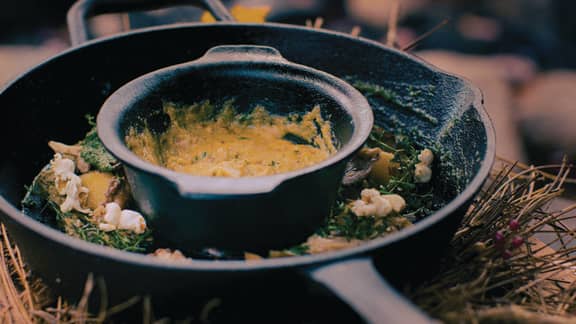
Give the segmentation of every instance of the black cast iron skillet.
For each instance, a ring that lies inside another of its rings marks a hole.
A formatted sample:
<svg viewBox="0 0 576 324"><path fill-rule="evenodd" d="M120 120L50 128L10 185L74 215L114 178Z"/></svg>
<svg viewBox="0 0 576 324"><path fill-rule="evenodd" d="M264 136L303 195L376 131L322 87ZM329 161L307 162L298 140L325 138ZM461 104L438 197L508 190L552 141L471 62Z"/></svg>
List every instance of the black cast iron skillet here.
<svg viewBox="0 0 576 324"><path fill-rule="evenodd" d="M0 199L1 219L21 249L26 262L57 292L73 297L79 294L87 273L93 272L105 279L113 302L135 294L150 293L157 300L173 296L208 295L217 296L239 291L283 294L287 287L306 278L321 283L333 291L370 322L411 323L426 321L426 317L410 305L382 280L381 273L398 285L414 285L431 274L467 208L485 180L494 160L495 142L493 129L484 109L480 91L466 81L438 70L414 57L371 41L338 33L277 24L240 24L236 23L190 24L146 29L81 44L86 30L83 20L94 13L109 12L118 9L140 9L143 1L81 1L72 8L69 21L76 47L31 69L0 92L0 106L3 110L0 138L3 153L0 158ZM69 237L37 220L21 213L19 204L27 186L52 155L46 144L51 139L71 143L81 138L87 130L84 114L95 114L108 95L127 81L153 70L197 58L210 48L221 44L255 44L276 47L288 60L328 72L342 78L353 78L385 86L398 92L397 100L389 101L371 98L376 123L393 131L412 131L421 140L439 144L445 150L434 168L437 194L449 202L440 210L407 229L352 249L319 255L267 260L260 262L221 262L199 261L188 264L170 264L146 256L123 252L91 244ZM215 9L214 1L197 2ZM220 20L229 17L214 10Z"/></svg>

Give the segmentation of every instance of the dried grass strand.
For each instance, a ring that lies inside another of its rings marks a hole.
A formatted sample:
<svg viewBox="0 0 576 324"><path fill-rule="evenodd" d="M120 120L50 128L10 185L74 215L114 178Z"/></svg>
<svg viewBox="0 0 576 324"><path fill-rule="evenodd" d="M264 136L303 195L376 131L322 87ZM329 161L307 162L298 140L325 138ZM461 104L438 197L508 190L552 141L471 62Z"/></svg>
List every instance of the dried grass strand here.
<svg viewBox="0 0 576 324"><path fill-rule="evenodd" d="M451 21L448 18L444 19L430 30L419 36L410 43L404 47L403 46L402 51L408 52L412 50L416 47L424 40L445 26Z"/></svg>
<svg viewBox="0 0 576 324"><path fill-rule="evenodd" d="M0 232L2 237L0 240L0 285L4 288L0 290L0 302L5 310L2 314L2 323L34 323L30 314L34 309L34 305L29 288L28 279L19 255L19 251L15 249L9 241L4 225L0 223ZM20 289L16 286L15 282L21 284L24 288Z"/></svg>
<svg viewBox="0 0 576 324"><path fill-rule="evenodd" d="M396 43L397 34L398 22L400 7L400 0L391 0L391 7L388 19L388 29L386 39L386 46L394 47Z"/></svg>

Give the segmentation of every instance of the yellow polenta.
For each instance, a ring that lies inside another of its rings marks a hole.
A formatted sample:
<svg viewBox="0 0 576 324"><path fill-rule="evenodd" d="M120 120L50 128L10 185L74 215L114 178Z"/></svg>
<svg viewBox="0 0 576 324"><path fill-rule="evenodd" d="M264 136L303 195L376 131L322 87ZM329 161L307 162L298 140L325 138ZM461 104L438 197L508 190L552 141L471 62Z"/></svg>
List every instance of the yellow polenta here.
<svg viewBox="0 0 576 324"><path fill-rule="evenodd" d="M247 114L238 114L229 102L219 109L207 102L203 102L185 107L168 104L164 104L164 111L170 118L170 124L167 130L156 135L145 126L143 131L137 131L133 128L129 129L125 140L128 147L144 160L178 172L206 176L240 177L245 176L262 176L291 171L309 166L324 160L336 151L333 141L330 123L322 118L320 109L317 105L310 112L303 114L292 114L287 116L273 115L259 105Z"/></svg>

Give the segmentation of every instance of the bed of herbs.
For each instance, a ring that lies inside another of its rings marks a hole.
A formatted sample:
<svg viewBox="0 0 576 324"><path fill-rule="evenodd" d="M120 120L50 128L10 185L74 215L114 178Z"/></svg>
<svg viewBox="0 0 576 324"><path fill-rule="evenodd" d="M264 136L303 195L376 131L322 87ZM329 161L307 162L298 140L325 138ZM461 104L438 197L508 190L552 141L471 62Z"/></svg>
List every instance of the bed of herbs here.
<svg viewBox="0 0 576 324"><path fill-rule="evenodd" d="M406 201L407 208L399 216L404 217L413 223L429 215L441 205L434 197L434 182L422 184L413 182L414 165L419 162L418 155L422 148L409 136L391 133L375 125L366 145L371 148L378 148L394 154L393 161L399 166L387 183L382 185L373 182L368 178L349 186L342 186L331 212L325 223L315 234L324 237L341 237L351 240L370 240L401 229L390 222L393 218L357 217L349 208L349 203L359 198L360 192L366 188L376 188L383 194L400 194ZM89 215L76 212L62 213L59 206L50 200L47 193L40 189L38 176L27 190L27 194L22 202L23 211L33 217L58 228L67 234L95 244L104 245L130 252L147 253L151 252L157 247L153 239L153 228L139 235L124 230L108 232L102 231ZM83 146L82 157L99 171L112 172L122 177L122 171L117 160L105 150L97 135L93 116L87 116L88 123L93 127L81 142ZM208 248L195 255L212 259L235 259L244 254L223 252L216 249ZM287 255L302 255L308 253L308 244L304 243L282 251ZM372 93L374 89L364 83L355 85L362 92ZM393 92L385 91L386 97L394 98ZM378 88L378 93L387 90Z"/></svg>

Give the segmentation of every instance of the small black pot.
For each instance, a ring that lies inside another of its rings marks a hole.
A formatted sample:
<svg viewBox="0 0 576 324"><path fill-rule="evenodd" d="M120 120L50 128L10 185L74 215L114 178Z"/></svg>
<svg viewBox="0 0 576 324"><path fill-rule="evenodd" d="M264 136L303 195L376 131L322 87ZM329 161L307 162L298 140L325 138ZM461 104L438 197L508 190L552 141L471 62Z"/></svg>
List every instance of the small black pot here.
<svg viewBox="0 0 576 324"><path fill-rule="evenodd" d="M151 72L128 83L113 93L103 105L98 115L98 134L109 151L122 161L136 201L159 236L184 250L210 246L224 248L263 251L272 248L283 248L302 241L320 227L334 202L346 162L364 144L370 133L373 122L373 114L367 101L357 90L342 80L323 72L285 60L278 51L270 47L238 45L213 47L201 59ZM230 99L234 99L239 111L246 112L259 103L275 114L285 115L294 112L303 113L320 104L324 118L330 121L336 141L339 145L338 151L329 158L312 166L290 172L267 176L234 178L195 176L176 172L144 161L128 149L124 141L127 129L162 112L162 100L189 104L205 100L216 103Z"/></svg>

